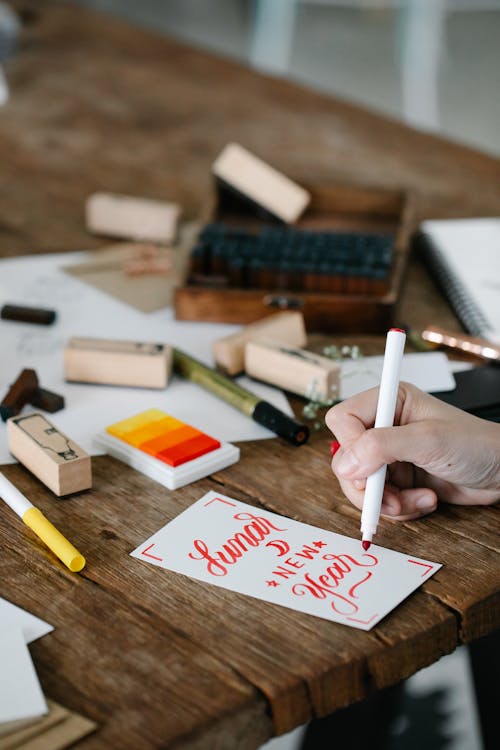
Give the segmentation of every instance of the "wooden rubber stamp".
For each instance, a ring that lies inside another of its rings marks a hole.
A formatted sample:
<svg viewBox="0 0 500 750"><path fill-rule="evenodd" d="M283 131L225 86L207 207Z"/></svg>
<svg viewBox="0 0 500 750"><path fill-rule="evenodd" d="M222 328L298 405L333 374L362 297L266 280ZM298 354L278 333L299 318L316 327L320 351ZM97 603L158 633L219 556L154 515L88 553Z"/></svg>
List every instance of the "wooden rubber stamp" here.
<svg viewBox="0 0 500 750"><path fill-rule="evenodd" d="M178 204L163 201L98 192L88 197L86 204L86 221L88 230L96 234L133 240L155 242L163 244L170 244L175 240L180 212L180 208Z"/></svg>
<svg viewBox="0 0 500 750"><path fill-rule="evenodd" d="M246 344L245 351L245 371L250 376L288 391L313 400L327 403L338 396L340 367L338 363L330 359L299 348L290 348L266 341L251 341Z"/></svg>
<svg viewBox="0 0 500 750"><path fill-rule="evenodd" d="M3 421L7 421L10 417L17 415L26 404L30 403L39 386L38 378L34 369L23 369L17 379L10 387L8 392L3 399L0 405L0 415Z"/></svg>
<svg viewBox="0 0 500 750"><path fill-rule="evenodd" d="M169 345L144 342L121 341L78 337L70 339L64 351L64 372L66 381L150 388L166 388L171 370L172 350Z"/></svg>
<svg viewBox="0 0 500 750"><path fill-rule="evenodd" d="M212 348L214 359L218 367L226 373L232 376L242 372L245 368L245 346L247 342L262 338L273 341L277 343L294 347L302 347L306 344L307 338L303 316L301 312L293 311L277 312L255 322L235 333L217 340L213 344Z"/></svg>
<svg viewBox="0 0 500 750"><path fill-rule="evenodd" d="M287 177L238 144L229 142L217 158L212 167L213 174L220 180L253 202L259 205L283 221L289 223L296 222L310 201L310 194Z"/></svg>
<svg viewBox="0 0 500 750"><path fill-rule="evenodd" d="M33 413L28 415L13 417L7 421L7 434L9 449L13 456L59 497L88 489L92 486L91 457L73 441L59 430L40 413Z"/></svg>

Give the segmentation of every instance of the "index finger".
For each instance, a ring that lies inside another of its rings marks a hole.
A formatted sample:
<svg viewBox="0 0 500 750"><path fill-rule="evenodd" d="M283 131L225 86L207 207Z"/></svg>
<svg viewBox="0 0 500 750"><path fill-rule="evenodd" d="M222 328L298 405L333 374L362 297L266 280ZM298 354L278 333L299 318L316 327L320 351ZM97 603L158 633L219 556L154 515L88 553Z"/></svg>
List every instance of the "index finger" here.
<svg viewBox="0 0 500 750"><path fill-rule="evenodd" d="M332 407L326 414L325 421L328 427L342 446L347 446L356 441L366 430L374 425L377 405L379 388L375 387L360 393Z"/></svg>

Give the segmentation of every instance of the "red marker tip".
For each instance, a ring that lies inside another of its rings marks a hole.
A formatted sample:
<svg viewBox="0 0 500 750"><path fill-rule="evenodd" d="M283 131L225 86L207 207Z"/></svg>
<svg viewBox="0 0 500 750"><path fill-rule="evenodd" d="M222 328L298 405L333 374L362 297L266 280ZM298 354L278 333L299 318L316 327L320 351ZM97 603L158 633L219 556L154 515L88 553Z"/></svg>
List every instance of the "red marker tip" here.
<svg viewBox="0 0 500 750"><path fill-rule="evenodd" d="M372 542L365 540L362 541L362 546L365 551L367 551L370 547Z"/></svg>

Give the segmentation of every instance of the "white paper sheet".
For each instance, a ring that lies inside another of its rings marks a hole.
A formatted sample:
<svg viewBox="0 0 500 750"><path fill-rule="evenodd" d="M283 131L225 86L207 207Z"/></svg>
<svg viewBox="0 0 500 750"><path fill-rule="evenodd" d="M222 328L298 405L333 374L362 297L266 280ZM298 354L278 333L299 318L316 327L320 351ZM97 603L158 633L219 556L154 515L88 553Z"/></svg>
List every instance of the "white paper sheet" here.
<svg viewBox="0 0 500 750"><path fill-rule="evenodd" d="M53 626L18 606L0 597L0 629L16 627L21 629L27 644L41 637L54 630Z"/></svg>
<svg viewBox="0 0 500 750"><path fill-rule="evenodd" d="M21 629L17 627L0 627L0 727L5 722L13 722L36 716L47 714L48 710L32 660Z"/></svg>
<svg viewBox="0 0 500 750"><path fill-rule="evenodd" d="M401 380L412 383L424 391L433 392L453 390L456 386L448 359L443 352L418 352L404 355L401 370ZM341 364L340 389L340 398L345 399L362 391L380 385L383 362L383 356L366 356L358 360L343 360Z"/></svg>
<svg viewBox="0 0 500 750"><path fill-rule="evenodd" d="M109 296L60 270L60 265L85 260L86 252L23 257L0 260L0 301L51 308L58 312L57 322L49 327L0 320L0 343L2 354L0 369L0 394L4 395L24 367L36 369L41 386L64 396L66 400L65 409L48 417L51 421L90 454L95 453L91 439L102 427L149 408L157 407L223 441L230 442L275 437L274 433L262 427L243 414L195 384L174 377L165 391L65 383L63 376L63 349L70 336L82 336L164 342L180 348L208 365L212 365L211 344L213 340L237 330L237 326L174 321L172 308L149 314L143 313ZM241 383L288 414L292 414L288 401L281 391L244 379ZM4 424L0 422L0 464L14 461L8 451ZM33 407L25 407L24 413L33 411Z"/></svg>
<svg viewBox="0 0 500 750"><path fill-rule="evenodd" d="M442 565L373 545L367 553L362 549L360 541L286 518L214 492L210 492L153 535L130 554L140 560L231 590L363 630L369 630L412 592L439 569Z"/></svg>

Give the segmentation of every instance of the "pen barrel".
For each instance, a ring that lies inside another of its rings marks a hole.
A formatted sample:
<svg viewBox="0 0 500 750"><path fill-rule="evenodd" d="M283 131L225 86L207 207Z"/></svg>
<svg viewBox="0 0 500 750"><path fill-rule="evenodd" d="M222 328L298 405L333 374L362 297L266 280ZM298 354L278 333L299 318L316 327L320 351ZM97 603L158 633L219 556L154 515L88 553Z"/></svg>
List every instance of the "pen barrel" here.
<svg viewBox="0 0 500 750"><path fill-rule="evenodd" d="M402 361L406 338L405 332L400 329L391 329L387 334L380 388L374 427L377 428L392 427L394 419ZM376 533L381 507L387 469L387 465L385 464L367 478L364 496L361 520L361 531L369 537Z"/></svg>
<svg viewBox="0 0 500 750"><path fill-rule="evenodd" d="M0 473L0 496L18 516L23 517L26 512L34 506L27 499L4 475Z"/></svg>
<svg viewBox="0 0 500 750"><path fill-rule="evenodd" d="M78 572L85 566L85 559L81 554L53 525L43 514L39 509L33 506L22 515L23 522L33 531L72 572Z"/></svg>
<svg viewBox="0 0 500 750"><path fill-rule="evenodd" d="M246 390L230 379L206 366L178 349L174 349L173 356L173 367L177 373L198 384L250 417L252 417L254 410L260 399Z"/></svg>
<svg viewBox="0 0 500 750"><path fill-rule="evenodd" d="M260 401L256 406L252 415L254 420L294 445L302 445L308 440L309 434L309 430L307 426L296 421L272 405L264 401Z"/></svg>
<svg viewBox="0 0 500 750"><path fill-rule="evenodd" d="M376 533L379 517L384 488L387 469L387 465L385 463L381 468L367 478L363 505L361 517L361 532L373 535Z"/></svg>
<svg viewBox="0 0 500 750"><path fill-rule="evenodd" d="M296 445L300 445L307 441L309 434L308 427L299 423L272 405L262 400L225 376L207 367L195 359L175 348L173 354L173 367L176 372L193 382L197 383L231 405L244 413L258 423L274 432L281 437Z"/></svg>
<svg viewBox="0 0 500 750"><path fill-rule="evenodd" d="M389 427L393 425L399 384L402 360L406 337L404 332L399 330L391 329L387 335L383 366L381 378L375 422L374 427Z"/></svg>

